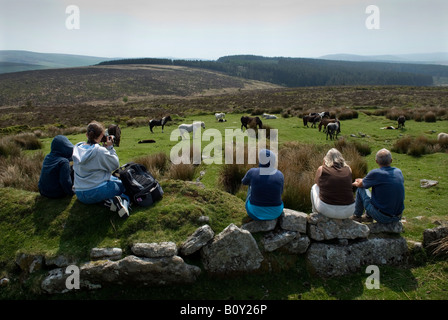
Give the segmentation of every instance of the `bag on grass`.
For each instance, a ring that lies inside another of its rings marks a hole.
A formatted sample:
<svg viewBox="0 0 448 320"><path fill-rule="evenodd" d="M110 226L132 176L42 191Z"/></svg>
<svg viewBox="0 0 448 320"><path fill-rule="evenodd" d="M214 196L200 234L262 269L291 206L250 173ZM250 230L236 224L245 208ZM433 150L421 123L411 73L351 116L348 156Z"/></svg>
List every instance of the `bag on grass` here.
<svg viewBox="0 0 448 320"><path fill-rule="evenodd" d="M113 175L118 177L122 182L126 189L125 194L129 196L132 202L144 207L149 206L163 197L163 191L159 183L148 171L145 166L134 162L130 162L122 166L114 171Z"/></svg>

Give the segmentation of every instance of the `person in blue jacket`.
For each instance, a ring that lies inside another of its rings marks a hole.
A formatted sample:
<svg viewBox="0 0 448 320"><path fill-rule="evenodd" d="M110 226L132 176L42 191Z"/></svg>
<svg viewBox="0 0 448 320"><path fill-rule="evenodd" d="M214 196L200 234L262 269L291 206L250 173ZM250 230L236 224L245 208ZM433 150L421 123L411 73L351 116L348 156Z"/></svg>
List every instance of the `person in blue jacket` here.
<svg viewBox="0 0 448 320"><path fill-rule="evenodd" d="M380 223L390 223L400 221L404 207L405 192L403 175L401 170L391 166L392 160L392 156L389 150L382 149L377 152L375 160L380 167L370 171L363 179L359 178L355 179L353 186L357 186L355 210L352 219L359 222L368 222L374 220ZM366 217L361 217L365 209ZM368 188L372 188L370 193Z"/></svg>
<svg viewBox="0 0 448 320"><path fill-rule="evenodd" d="M248 216L254 220L273 220L277 218L282 214L284 205L283 206L282 196L284 184L284 177L282 172L276 168L276 157L274 153L267 149L261 149L259 153L259 167L249 169L242 180L242 184L249 186L245 205Z"/></svg>
<svg viewBox="0 0 448 320"><path fill-rule="evenodd" d="M44 159L38 184L38 188L41 195L50 198L60 198L66 196L74 196L72 170L70 166L70 161L72 161L72 156L74 145L70 142L68 138L62 135L58 135L53 140L51 144L51 151Z"/></svg>

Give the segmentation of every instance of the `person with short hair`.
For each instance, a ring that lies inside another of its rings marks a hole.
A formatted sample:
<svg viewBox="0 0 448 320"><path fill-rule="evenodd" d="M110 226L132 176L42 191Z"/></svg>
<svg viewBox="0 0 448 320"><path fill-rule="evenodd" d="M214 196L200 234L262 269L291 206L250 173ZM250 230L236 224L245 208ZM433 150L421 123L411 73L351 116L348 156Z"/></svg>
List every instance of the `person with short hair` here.
<svg viewBox="0 0 448 320"><path fill-rule="evenodd" d="M282 196L284 184L284 177L282 172L276 168L276 158L275 153L267 149L261 149L259 152L259 167L249 169L242 180L242 184L249 186L245 205L248 216L254 220L273 220L279 217L283 212L283 206Z"/></svg>
<svg viewBox="0 0 448 320"><path fill-rule="evenodd" d="M79 201L88 204L99 203L103 202L112 211L117 211L120 217L129 216L129 197L124 194L125 188L122 182L111 173L120 166L118 156L113 145L113 136L107 136L106 142L102 146L100 144L105 133L105 129L103 125L93 120L87 127L87 142L80 142L75 145L73 153L74 183L74 187L76 195Z"/></svg>
<svg viewBox="0 0 448 320"><path fill-rule="evenodd" d="M353 194L352 179L352 172L350 167L346 162L339 150L333 148L328 151L323 160L323 164L316 170L315 183L311 189L311 195L312 211L320 213L330 218L341 219L349 218L353 215L355 208L355 202Z"/></svg>
<svg viewBox="0 0 448 320"><path fill-rule="evenodd" d="M353 220L360 222L375 220L380 223L390 223L400 221L404 207L405 192L404 185L404 178L401 170L391 166L392 160L392 155L390 151L383 148L377 152L375 159L379 167L370 171L363 179L359 178L355 179L353 186L357 187L355 210ZM366 216L362 216L365 209ZM370 193L368 188L372 188Z"/></svg>

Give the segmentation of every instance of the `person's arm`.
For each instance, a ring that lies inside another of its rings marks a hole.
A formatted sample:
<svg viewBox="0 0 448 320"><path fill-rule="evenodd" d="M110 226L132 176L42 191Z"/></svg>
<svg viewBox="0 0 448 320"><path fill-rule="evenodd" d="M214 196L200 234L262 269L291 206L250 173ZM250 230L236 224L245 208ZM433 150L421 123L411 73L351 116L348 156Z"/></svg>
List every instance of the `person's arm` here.
<svg viewBox="0 0 448 320"><path fill-rule="evenodd" d="M315 177L315 182L318 186L318 183L319 179L322 174L322 166L321 166L317 169Z"/></svg>
<svg viewBox="0 0 448 320"><path fill-rule="evenodd" d="M73 182L71 176L70 165L68 161L64 162L61 164L59 178L59 182L65 194L69 195L73 195L74 193L72 186L73 186Z"/></svg>
<svg viewBox="0 0 448 320"><path fill-rule="evenodd" d="M243 177L241 181L243 185L249 185L251 180L252 173L252 169L249 169L246 173L244 177Z"/></svg>
<svg viewBox="0 0 448 320"><path fill-rule="evenodd" d="M354 182L351 184L356 187L361 188L363 187L363 179L361 178L356 178Z"/></svg>

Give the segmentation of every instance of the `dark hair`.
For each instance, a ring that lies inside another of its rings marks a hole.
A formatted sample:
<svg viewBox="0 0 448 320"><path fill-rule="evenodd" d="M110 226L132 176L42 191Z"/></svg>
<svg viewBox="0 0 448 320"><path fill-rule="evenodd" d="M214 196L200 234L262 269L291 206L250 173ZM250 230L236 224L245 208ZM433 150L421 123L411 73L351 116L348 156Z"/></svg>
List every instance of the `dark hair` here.
<svg viewBox="0 0 448 320"><path fill-rule="evenodd" d="M93 144L97 143L95 141L103 132L104 134L105 129L103 125L96 121L92 121L87 127L87 136L88 140L87 143L89 144Z"/></svg>

